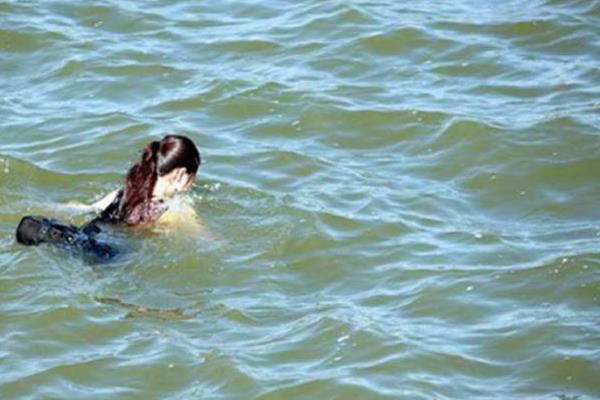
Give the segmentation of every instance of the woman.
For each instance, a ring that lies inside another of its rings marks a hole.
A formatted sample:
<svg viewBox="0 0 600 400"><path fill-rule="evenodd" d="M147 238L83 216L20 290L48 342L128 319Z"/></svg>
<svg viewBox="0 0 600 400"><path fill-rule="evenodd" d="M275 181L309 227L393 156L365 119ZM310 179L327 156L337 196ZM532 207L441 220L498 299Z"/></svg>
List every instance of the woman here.
<svg viewBox="0 0 600 400"><path fill-rule="evenodd" d="M145 226L166 220L173 220L173 213L169 218L169 201L178 193L188 191L192 185L201 162L199 153L194 143L189 138L179 135L167 135L160 141L154 141L147 145L139 161L131 167L126 176L124 187L113 192L91 206L74 206L80 210L94 210L101 211L98 216L80 228L40 216L24 216L16 230L16 238L18 242L27 245L37 245L41 243L51 243L58 246L82 250L85 255L90 255L103 259L111 259L117 252L110 245L96 241L95 237L100 231L98 223L120 224L130 226ZM195 221L194 228L199 228L193 208L188 207L186 216L179 221Z"/></svg>
<svg viewBox="0 0 600 400"><path fill-rule="evenodd" d="M193 141L183 135L167 135L160 141L154 141L147 145L140 160L128 171L123 188L114 191L90 207L101 212L92 222L104 222L125 224L129 226L148 225L169 217L167 201L173 198L175 194L188 191L192 185L201 162L200 155Z"/></svg>

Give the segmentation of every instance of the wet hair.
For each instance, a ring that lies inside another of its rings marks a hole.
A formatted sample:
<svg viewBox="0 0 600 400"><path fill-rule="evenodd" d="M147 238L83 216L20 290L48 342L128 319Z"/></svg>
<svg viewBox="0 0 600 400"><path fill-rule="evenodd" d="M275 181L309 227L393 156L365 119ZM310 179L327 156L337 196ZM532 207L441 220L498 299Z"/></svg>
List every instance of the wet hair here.
<svg viewBox="0 0 600 400"><path fill-rule="evenodd" d="M177 168L185 168L188 174L195 175L201 163L200 155L193 141L186 136L178 135L167 135L162 140L149 143L145 148L139 161L131 167L126 176L124 187L115 201L102 213L103 219L123 222L129 225L134 225L146 222L152 222L158 218L165 209L164 205L158 204L152 197L157 178L167 174Z"/></svg>

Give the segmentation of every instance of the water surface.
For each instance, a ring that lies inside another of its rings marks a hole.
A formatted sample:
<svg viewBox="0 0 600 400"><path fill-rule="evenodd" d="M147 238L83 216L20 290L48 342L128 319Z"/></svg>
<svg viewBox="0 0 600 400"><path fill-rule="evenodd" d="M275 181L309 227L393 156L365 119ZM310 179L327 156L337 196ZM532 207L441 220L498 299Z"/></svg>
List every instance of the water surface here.
<svg viewBox="0 0 600 400"><path fill-rule="evenodd" d="M0 0L0 355L0 398L5 399L453 399L600 399L600 136L600 4L594 0L481 2L468 0L435 2L361 1L105 1L89 2ZM23 248L14 242L14 228L23 214L43 214L79 224L88 217L66 213L56 205L71 201L91 202L118 186L145 144L167 133L186 133L198 143L204 162L191 197L210 234L188 237L176 233L131 234L132 254L102 269L50 248Z"/></svg>

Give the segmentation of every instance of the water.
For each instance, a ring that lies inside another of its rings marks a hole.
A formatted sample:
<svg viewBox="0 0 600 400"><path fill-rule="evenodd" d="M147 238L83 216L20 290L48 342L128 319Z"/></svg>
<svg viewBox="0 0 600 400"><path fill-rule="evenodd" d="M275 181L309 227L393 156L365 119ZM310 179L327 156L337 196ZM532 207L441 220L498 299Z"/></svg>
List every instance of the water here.
<svg viewBox="0 0 600 400"><path fill-rule="evenodd" d="M0 383L1 399L453 399L600 399L600 136L600 4L594 0L506 2L288 1L253 2L131 1L0 1ZM14 229L22 214L42 214L81 224L87 217L67 213L56 205L72 201L91 202L120 184L125 172L148 141L170 132L186 133L197 142L205 161L191 199L210 233L191 237L165 232L131 233L132 254L105 268L96 268L48 247L24 248L14 242Z"/></svg>

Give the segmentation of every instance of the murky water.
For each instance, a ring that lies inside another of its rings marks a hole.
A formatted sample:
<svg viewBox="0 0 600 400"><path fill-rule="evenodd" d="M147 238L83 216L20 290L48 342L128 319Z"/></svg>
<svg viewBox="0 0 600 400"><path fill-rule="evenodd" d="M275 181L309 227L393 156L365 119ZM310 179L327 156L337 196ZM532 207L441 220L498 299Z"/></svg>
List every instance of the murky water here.
<svg viewBox="0 0 600 400"><path fill-rule="evenodd" d="M600 399L600 2L591 0L481 2L468 0L435 2L295 1L107 1L89 2L0 0L0 399L517 399ZM72 201L91 202L120 184L126 171L147 141L172 132L186 133L198 143L205 162L191 197L210 234L197 236L160 232L131 235L132 254L101 269L48 247L25 248L14 243L14 229L22 214L42 214L81 224L87 217L65 213L56 205Z"/></svg>

